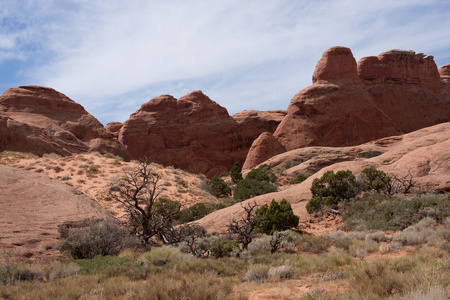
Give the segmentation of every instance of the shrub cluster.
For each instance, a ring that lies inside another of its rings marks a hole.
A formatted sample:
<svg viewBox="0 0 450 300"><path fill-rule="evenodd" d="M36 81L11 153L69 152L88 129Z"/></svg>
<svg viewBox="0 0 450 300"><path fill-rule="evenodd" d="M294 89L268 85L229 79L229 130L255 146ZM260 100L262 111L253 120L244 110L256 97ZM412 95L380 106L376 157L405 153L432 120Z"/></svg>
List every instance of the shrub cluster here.
<svg viewBox="0 0 450 300"><path fill-rule="evenodd" d="M84 226L80 228L68 228L65 224L58 229L63 240L58 244L57 249L64 253L68 253L73 259L83 259L92 258L98 255L106 256L107 255L115 255L128 246L133 243L128 231L115 221L113 220L107 219L103 221L99 220L88 220Z"/></svg>
<svg viewBox="0 0 450 300"><path fill-rule="evenodd" d="M239 181L237 183L236 189L234 193L234 198L239 201L242 201L260 195L272 192L277 192L277 187L272 183L277 180L276 175L269 169L268 165L265 164L260 166L256 169L254 169L247 174L246 178Z"/></svg>
<svg viewBox="0 0 450 300"><path fill-rule="evenodd" d="M350 170L340 170L335 173L332 171L325 172L322 177L314 179L311 190L313 196L306 206L306 208L309 213L313 213L321 209L325 206L336 209L339 202L353 198L357 194L356 179Z"/></svg>
<svg viewBox="0 0 450 300"><path fill-rule="evenodd" d="M295 215L294 214L290 204L287 200L283 198L279 204L273 199L269 207L267 204L263 205L256 210L256 216L259 216L261 220L258 226L258 230L259 232L271 235L276 231L282 231L293 228L297 227L299 222L299 216Z"/></svg>

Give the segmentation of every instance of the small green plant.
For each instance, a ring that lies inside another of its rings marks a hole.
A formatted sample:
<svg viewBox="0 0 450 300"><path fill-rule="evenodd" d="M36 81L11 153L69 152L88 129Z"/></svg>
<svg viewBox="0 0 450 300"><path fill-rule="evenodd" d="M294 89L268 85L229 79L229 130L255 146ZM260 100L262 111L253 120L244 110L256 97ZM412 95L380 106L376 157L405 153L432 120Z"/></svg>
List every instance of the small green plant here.
<svg viewBox="0 0 450 300"><path fill-rule="evenodd" d="M256 210L255 214L260 217L260 221L258 225L258 230L259 232L271 235L276 231L282 231L293 228L298 226L299 221L299 217L294 214L290 204L287 200L283 198L279 204L273 199L269 207L267 204L263 205Z"/></svg>
<svg viewBox="0 0 450 300"><path fill-rule="evenodd" d="M335 209L337 208L338 203L344 200L348 200L356 196L357 192L355 177L350 170L340 170L335 173L332 171L325 172L322 177L314 179L311 190L313 196L306 206L308 213L313 213L320 210L325 207L329 207Z"/></svg>
<svg viewBox="0 0 450 300"><path fill-rule="evenodd" d="M242 174L242 169L239 163L240 162L235 162L232 167L230 173L231 178L234 183L236 183L243 179Z"/></svg>
<svg viewBox="0 0 450 300"><path fill-rule="evenodd" d="M370 150L365 153L364 156L364 157L368 159L371 158L381 155L381 152L372 150L371 148Z"/></svg>
<svg viewBox="0 0 450 300"><path fill-rule="evenodd" d="M181 224L194 221L200 219L205 216L210 212L205 204L206 203L196 203L188 208L180 210L180 211L175 217L175 218L179 224Z"/></svg>
<svg viewBox="0 0 450 300"><path fill-rule="evenodd" d="M303 173L299 173L295 175L295 177L291 180L291 184L297 184L301 183L307 179L307 178L311 176L311 174Z"/></svg>
<svg viewBox="0 0 450 300"><path fill-rule="evenodd" d="M227 240L219 240L212 244L210 248L211 254L213 257L217 258L226 257L230 257L233 250L238 249L239 249L239 245L235 241Z"/></svg>
<svg viewBox="0 0 450 300"><path fill-rule="evenodd" d="M210 192L213 195L220 198L223 197L227 197L231 195L231 189L223 179L217 176L215 176L206 182L206 190Z"/></svg>

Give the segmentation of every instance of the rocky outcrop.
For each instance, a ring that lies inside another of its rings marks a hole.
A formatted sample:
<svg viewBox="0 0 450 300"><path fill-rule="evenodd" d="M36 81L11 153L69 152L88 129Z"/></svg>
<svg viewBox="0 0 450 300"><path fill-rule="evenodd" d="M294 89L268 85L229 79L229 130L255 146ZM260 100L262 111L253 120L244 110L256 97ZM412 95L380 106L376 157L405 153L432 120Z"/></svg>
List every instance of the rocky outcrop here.
<svg viewBox="0 0 450 300"><path fill-rule="evenodd" d="M281 153L285 152L286 150L276 138L269 132L264 132L254 141L248 153L245 161L242 168L245 170L250 169L256 166L261 162Z"/></svg>
<svg viewBox="0 0 450 300"><path fill-rule="evenodd" d="M134 159L140 159L144 158L166 165L171 165L193 173L202 173L211 176L230 169L234 162L238 161L242 164L253 141L263 132L273 132L286 114L282 111L268 112L247 111L232 116L228 114L227 110L199 91L194 91L178 99L168 95L161 95L144 104L123 123L119 133L119 140L128 150Z"/></svg>
<svg viewBox="0 0 450 300"><path fill-rule="evenodd" d="M73 101L66 96L50 88L34 86L22 86L17 88L12 88L4 92L0 97L0 132L2 138L0 142L0 151L9 150L33 153L39 155L47 153L55 153L63 155L93 151L98 151L102 153L110 152L126 159L130 158L126 149L116 141L113 135L105 130L101 123L91 115L79 104Z"/></svg>
<svg viewBox="0 0 450 300"><path fill-rule="evenodd" d="M413 51L393 50L385 52L376 57L364 57L356 64L349 48L342 47L334 47L326 51L317 65L313 78L313 85L301 91L292 98L285 117L276 130L274 135L288 151L307 146L350 146L392 135L398 135L450 120L450 98L445 80L448 68L442 68L439 72L432 57L414 53Z"/></svg>

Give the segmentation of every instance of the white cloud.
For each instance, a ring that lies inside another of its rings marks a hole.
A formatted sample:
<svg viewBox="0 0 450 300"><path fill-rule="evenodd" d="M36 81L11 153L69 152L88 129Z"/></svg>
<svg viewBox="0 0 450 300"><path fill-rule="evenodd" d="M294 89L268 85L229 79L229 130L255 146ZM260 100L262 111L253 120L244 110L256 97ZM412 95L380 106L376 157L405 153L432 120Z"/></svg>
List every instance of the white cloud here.
<svg viewBox="0 0 450 300"><path fill-rule="evenodd" d="M438 1L322 1L256 0L238 1L190 0L146 1L142 0L76 1L36 1L28 0L23 7L13 4L0 9L0 21L13 16L22 21L9 32L0 32L0 50L2 44L29 59L31 68L27 72L30 83L47 85L59 90L83 105L101 121L124 120L124 116L136 110L141 104L162 93L168 93L178 97L191 90L201 89L214 100L229 109L231 113L246 109L285 108L294 94L311 83L311 76L315 65L325 50L334 45L349 46L357 59L369 55L375 55L392 48L406 48L436 56L449 52L450 23L448 19L449 5Z"/></svg>

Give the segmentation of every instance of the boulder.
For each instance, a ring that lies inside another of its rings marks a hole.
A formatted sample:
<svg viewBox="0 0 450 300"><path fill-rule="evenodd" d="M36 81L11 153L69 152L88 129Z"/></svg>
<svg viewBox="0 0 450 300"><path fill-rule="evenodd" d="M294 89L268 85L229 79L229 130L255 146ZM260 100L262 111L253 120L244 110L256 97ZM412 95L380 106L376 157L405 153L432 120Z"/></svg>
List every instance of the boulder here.
<svg viewBox="0 0 450 300"><path fill-rule="evenodd" d="M245 161L242 168L244 170L251 169L258 165L262 162L272 157L281 153L285 152L286 150L276 138L269 132L264 132L254 141L248 153Z"/></svg>

